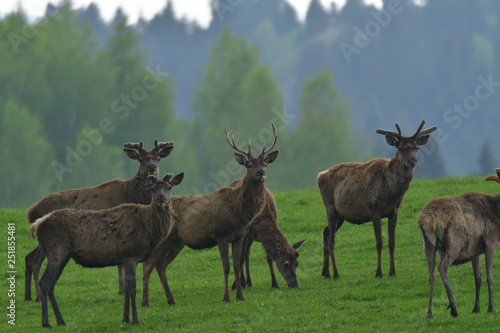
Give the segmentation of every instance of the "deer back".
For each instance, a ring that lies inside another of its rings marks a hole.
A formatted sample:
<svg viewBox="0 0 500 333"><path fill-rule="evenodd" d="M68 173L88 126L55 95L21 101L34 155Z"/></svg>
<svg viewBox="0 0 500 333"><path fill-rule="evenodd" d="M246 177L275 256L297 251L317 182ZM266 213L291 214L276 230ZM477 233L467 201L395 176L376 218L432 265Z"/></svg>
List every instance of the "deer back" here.
<svg viewBox="0 0 500 333"><path fill-rule="evenodd" d="M480 193L468 193L460 196L456 196L444 197L431 200L421 211L418 217L418 225L429 241L436 246L440 252L449 247L453 242L462 242L468 245L462 249L457 259L456 264L469 261L475 256L484 253L484 247L482 244L484 235L498 235L497 238L500 238L500 196Z"/></svg>
<svg viewBox="0 0 500 333"><path fill-rule="evenodd" d="M409 189L410 182L398 182L393 180L398 176L393 168L392 160L377 158L365 163L345 163L337 165L326 171L319 174L318 179L318 185L320 189L328 211L335 209L347 220L353 223L360 223L370 221L372 216L372 212L376 210L380 212L381 217L386 217L394 213L394 209L400 205L405 192ZM333 198L334 206L329 208L331 198Z"/></svg>

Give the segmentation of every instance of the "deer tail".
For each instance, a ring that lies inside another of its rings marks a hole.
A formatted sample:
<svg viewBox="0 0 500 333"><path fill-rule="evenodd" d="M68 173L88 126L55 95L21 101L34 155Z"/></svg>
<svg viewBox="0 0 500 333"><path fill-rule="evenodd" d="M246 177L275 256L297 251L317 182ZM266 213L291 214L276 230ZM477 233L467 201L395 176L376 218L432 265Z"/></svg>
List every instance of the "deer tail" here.
<svg viewBox="0 0 500 333"><path fill-rule="evenodd" d="M423 235L429 242L435 246L436 244L437 238L436 234L437 224L437 217L433 214L431 213L421 212L419 216L418 217L418 223Z"/></svg>
<svg viewBox="0 0 500 333"><path fill-rule="evenodd" d="M49 215L49 214L38 219L33 223L31 225L29 229L29 232L32 237L32 238L37 239L37 235L38 229L41 223L42 223L46 220Z"/></svg>

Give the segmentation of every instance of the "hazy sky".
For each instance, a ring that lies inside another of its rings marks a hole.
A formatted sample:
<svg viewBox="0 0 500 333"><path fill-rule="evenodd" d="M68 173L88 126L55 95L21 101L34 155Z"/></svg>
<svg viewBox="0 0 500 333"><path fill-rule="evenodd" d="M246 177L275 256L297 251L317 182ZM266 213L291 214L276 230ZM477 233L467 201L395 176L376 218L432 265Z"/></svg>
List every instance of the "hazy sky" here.
<svg viewBox="0 0 500 333"><path fill-rule="evenodd" d="M101 16L106 20L110 20L114 15L117 8L121 7L128 16L131 23L135 23L140 16L150 19L164 8L168 0L72 0L74 8L86 7L92 2L97 4L100 10ZM178 18L183 17L191 21L194 20L198 21L200 25L206 27L209 23L211 19L211 14L209 6L211 0L169 0L173 5L175 14ZM45 13L46 5L50 2L58 4L61 0L0 0L0 14L3 18L5 14L13 11L21 4L23 8L30 18L37 18L41 16ZM311 0L287 0L298 12L299 19L303 19L306 11ZM347 0L319 0L327 9L333 1L340 6L343 6ZM219 0L225 4L238 3L244 1L256 1L254 0ZM373 4L379 6L382 0L365 0L366 3Z"/></svg>

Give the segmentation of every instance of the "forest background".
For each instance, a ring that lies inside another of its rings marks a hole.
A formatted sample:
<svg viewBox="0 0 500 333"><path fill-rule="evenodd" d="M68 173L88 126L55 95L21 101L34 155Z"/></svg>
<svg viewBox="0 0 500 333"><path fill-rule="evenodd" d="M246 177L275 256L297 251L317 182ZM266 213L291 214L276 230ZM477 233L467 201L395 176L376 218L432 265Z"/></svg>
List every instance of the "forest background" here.
<svg viewBox="0 0 500 333"><path fill-rule="evenodd" d="M207 28L176 18L170 3L152 19L130 24L125 14L119 9L111 22L104 22L96 5L75 9L70 1L47 6L45 17L33 22L20 10L0 18L0 167L1 207L26 207L52 192L77 187L93 186L110 179L132 177L138 166L121 152L122 143L143 141L147 149L152 149L154 140L175 142L174 152L160 164L161 174L185 172L186 178L175 194L204 194L226 185L243 174L244 168L235 165L231 148L226 143L224 128L232 129L238 146L246 149L249 138L256 154L263 145L272 142L271 121L276 125L280 157L268 170L267 185L272 190L315 187L317 173L341 162L366 161L375 156L392 157L395 151L375 129L395 130L394 123L400 123L404 135L412 135L423 118L427 121L426 127L439 126L431 142L420 150L415 177L437 178L449 175L488 174L497 166L499 153L494 148L500 116L500 66L500 2L492 0L384 0L382 9L367 6L360 0L349 0L342 9L322 7L318 0L312 0L304 21L299 21L293 8L285 0L215 1L212 7L212 20Z"/></svg>

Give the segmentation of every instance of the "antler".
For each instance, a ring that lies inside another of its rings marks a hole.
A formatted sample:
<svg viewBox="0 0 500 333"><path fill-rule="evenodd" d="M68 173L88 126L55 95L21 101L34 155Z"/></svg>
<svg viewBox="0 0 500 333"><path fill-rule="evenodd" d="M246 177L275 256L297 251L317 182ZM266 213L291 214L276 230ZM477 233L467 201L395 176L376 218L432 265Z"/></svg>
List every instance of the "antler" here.
<svg viewBox="0 0 500 333"><path fill-rule="evenodd" d="M415 139L425 135L427 135L437 130L437 127L435 126L423 131L421 131L425 123L425 120L422 120L421 124L415 133L415 134L411 137Z"/></svg>
<svg viewBox="0 0 500 333"><path fill-rule="evenodd" d="M125 143L122 145L126 148L132 149L136 149L139 152L141 152L146 149L143 148L143 142L141 141L138 143Z"/></svg>
<svg viewBox="0 0 500 333"><path fill-rule="evenodd" d="M399 140L402 136L402 132L400 127L399 124L395 123L397 124L395 125L398 131L398 133L391 131L384 130L380 129L377 129L376 132L380 134L393 136L394 137Z"/></svg>
<svg viewBox="0 0 500 333"><path fill-rule="evenodd" d="M228 134L227 129L225 126L226 139L230 146L238 152L248 156L250 156L250 140L249 143L249 151L247 152L237 147L234 140L234 134L232 137L232 142L229 137L233 130L231 130Z"/></svg>
<svg viewBox="0 0 500 333"><path fill-rule="evenodd" d="M277 135L276 131L275 126L272 122L271 124L273 129L274 137L274 139L272 144L266 151L265 146L265 144L264 143L263 149L261 155L264 155L268 153L275 145L277 141Z"/></svg>
<svg viewBox="0 0 500 333"><path fill-rule="evenodd" d="M159 152L166 147L173 146L174 144L175 143L171 141L167 142L159 142L156 140L155 139L154 144L155 148L153 149L157 152Z"/></svg>
<svg viewBox="0 0 500 333"><path fill-rule="evenodd" d="M423 127L425 123L425 119L424 121L423 119L420 125L415 133L411 138L416 139L422 136L427 135L437 130L437 127L435 126L423 131L422 130ZM397 122L395 125L399 133L395 133L395 132L378 129L376 132L380 134L386 135L390 135L398 139L398 140L402 138L402 131L400 126Z"/></svg>

